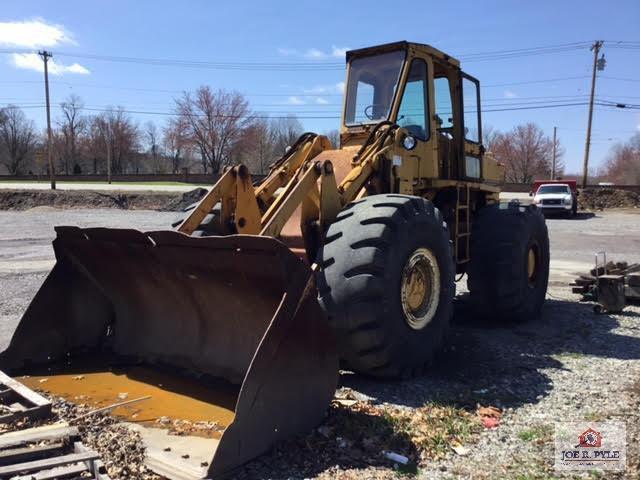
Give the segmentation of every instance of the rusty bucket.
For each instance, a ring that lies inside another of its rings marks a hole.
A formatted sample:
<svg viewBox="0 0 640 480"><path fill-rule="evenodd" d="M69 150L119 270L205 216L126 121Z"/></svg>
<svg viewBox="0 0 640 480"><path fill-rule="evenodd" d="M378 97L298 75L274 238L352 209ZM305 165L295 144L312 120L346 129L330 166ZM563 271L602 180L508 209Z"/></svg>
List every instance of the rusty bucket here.
<svg viewBox="0 0 640 480"><path fill-rule="evenodd" d="M58 227L54 246L57 262L21 320L6 351L0 355L0 368L30 373L28 369L73 358L75 363L99 355L121 363L125 361L160 368L168 367L185 375L221 378L238 387L233 420L223 432L207 466L191 474L189 478L214 478L227 475L236 467L264 452L277 441L309 430L319 423L333 395L337 380L338 362L334 339L317 301L311 269L280 242L272 238L240 235L225 237L192 238L173 231L147 232L119 229Z"/></svg>

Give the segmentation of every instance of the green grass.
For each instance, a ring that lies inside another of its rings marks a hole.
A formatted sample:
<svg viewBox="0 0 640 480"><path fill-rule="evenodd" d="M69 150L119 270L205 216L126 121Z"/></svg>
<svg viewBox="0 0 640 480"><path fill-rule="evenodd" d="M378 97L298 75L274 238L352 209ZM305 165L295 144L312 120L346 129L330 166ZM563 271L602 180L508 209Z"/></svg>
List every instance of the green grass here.
<svg viewBox="0 0 640 480"><path fill-rule="evenodd" d="M584 418L586 421L595 422L601 422L607 420L608 416L606 413L602 412L591 411L586 413L585 412Z"/></svg>
<svg viewBox="0 0 640 480"><path fill-rule="evenodd" d="M383 412L383 418L397 434L409 436L416 447L431 458L442 457L449 453L453 444L463 444L474 434L480 430L480 425L476 418L463 409L441 404L433 403L409 412L392 409Z"/></svg>
<svg viewBox="0 0 640 480"><path fill-rule="evenodd" d="M553 427L549 425L544 425L540 424L527 429L523 430L518 433L518 438L523 441L528 442L546 442L551 440L553 433Z"/></svg>

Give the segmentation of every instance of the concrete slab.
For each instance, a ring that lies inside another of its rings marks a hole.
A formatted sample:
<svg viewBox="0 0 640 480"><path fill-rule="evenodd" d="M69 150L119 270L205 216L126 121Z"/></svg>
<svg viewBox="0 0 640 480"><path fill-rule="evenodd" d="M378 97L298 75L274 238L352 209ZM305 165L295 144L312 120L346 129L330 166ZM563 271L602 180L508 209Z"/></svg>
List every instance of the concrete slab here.
<svg viewBox="0 0 640 480"><path fill-rule="evenodd" d="M124 424L131 429L139 433L147 452L146 466L153 471L171 480L192 480L204 478L219 442L217 439L170 434L168 430L129 423Z"/></svg>

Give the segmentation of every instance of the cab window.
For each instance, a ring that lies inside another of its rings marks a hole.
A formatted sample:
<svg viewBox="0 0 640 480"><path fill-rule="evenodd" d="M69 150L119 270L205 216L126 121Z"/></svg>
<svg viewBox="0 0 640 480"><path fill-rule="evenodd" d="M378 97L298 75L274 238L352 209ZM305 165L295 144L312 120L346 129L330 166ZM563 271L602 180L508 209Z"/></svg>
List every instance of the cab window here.
<svg viewBox="0 0 640 480"><path fill-rule="evenodd" d="M414 59L411 64L398 115L397 120L398 125L407 129L410 135L422 140L427 140L429 137L427 71L427 65L425 61L421 59Z"/></svg>
<svg viewBox="0 0 640 480"><path fill-rule="evenodd" d="M480 139L480 110L478 84L466 77L463 77L463 98L464 120L465 140L475 143L479 143Z"/></svg>
<svg viewBox="0 0 640 480"><path fill-rule="evenodd" d="M453 126L453 113L451 97L451 93L449 79L446 77L439 77L434 79L435 101L435 113L437 129L451 129Z"/></svg>
<svg viewBox="0 0 640 480"><path fill-rule="evenodd" d="M351 61L349 76L346 92L346 102L345 121L346 125L351 125L375 123L388 118L405 56L404 49L390 52L358 58Z"/></svg>

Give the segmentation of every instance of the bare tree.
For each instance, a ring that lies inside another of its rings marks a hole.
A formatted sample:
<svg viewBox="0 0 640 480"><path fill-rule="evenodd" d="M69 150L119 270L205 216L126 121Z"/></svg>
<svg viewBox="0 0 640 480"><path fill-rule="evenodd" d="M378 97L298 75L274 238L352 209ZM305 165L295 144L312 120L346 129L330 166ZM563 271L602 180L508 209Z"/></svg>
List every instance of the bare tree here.
<svg viewBox="0 0 640 480"><path fill-rule="evenodd" d="M245 160L246 164L253 173L263 174L267 173L269 165L275 160L274 137L274 132L268 119L264 117L256 119L246 130L243 139L243 143L248 154Z"/></svg>
<svg viewBox="0 0 640 480"><path fill-rule="evenodd" d="M139 132L138 128L133 121L126 113L122 107L114 109L110 108L99 116L99 126L103 136L109 143L108 145L111 157L111 165L112 173L121 174L133 170L137 170L134 164L137 157L137 153L139 146Z"/></svg>
<svg viewBox="0 0 640 480"><path fill-rule="evenodd" d="M171 119L163 129L163 136L162 143L166 153L170 157L172 173L179 173L180 169L184 167L191 147L188 131L188 126L184 120L180 118Z"/></svg>
<svg viewBox="0 0 640 480"><path fill-rule="evenodd" d="M501 134L493 126L489 125L483 125L482 131L483 143L484 148L488 151L492 151L495 145Z"/></svg>
<svg viewBox="0 0 640 480"><path fill-rule="evenodd" d="M328 137L331 142L332 146L335 148L339 148L340 144L340 134L339 130L335 129L329 131L324 133L324 135Z"/></svg>
<svg viewBox="0 0 640 480"><path fill-rule="evenodd" d="M285 152L287 147L292 145L300 136L303 132L303 128L301 123L295 115L289 115L289 116L272 119L271 124L274 146L274 152L277 157L282 156Z"/></svg>
<svg viewBox="0 0 640 480"><path fill-rule="evenodd" d="M72 94L68 99L60 104L62 115L57 122L59 132L58 133L57 150L61 158L64 173L68 175L73 167L79 163L78 146L80 142L80 137L85 133L87 126L87 120L81 114L84 104L78 95Z"/></svg>
<svg viewBox="0 0 640 480"><path fill-rule="evenodd" d="M151 166L153 173L165 173L166 171L159 143L160 143L158 128L153 122L149 121L145 125L144 133L151 162Z"/></svg>
<svg viewBox="0 0 640 480"><path fill-rule="evenodd" d="M27 119L22 110L14 106L9 106L0 110L0 161L7 169L9 174L16 175L24 173L28 163L34 151L37 139L33 122Z"/></svg>
<svg viewBox="0 0 640 480"><path fill-rule="evenodd" d="M612 147L604 167L604 176L610 181L621 184L627 184L640 185L640 133L636 133L629 141L617 144Z"/></svg>
<svg viewBox="0 0 640 480"><path fill-rule="evenodd" d="M247 100L239 93L220 90L214 93L208 86L201 86L193 94L185 92L182 97L176 100L176 111L187 126L188 135L200 153L204 172L210 170L213 174L221 171L222 167L231 163L231 157L232 151L242 135L251 122L249 109Z"/></svg>
<svg viewBox="0 0 640 480"><path fill-rule="evenodd" d="M491 149L497 160L505 165L505 181L515 183L531 183L536 177L550 177L551 167L553 142L538 126L532 123L515 126L512 131L505 133L497 133L491 140ZM557 157L556 172L562 172L564 168L561 159L563 152L558 139L557 144Z"/></svg>

